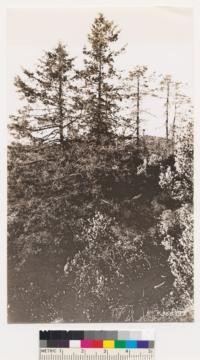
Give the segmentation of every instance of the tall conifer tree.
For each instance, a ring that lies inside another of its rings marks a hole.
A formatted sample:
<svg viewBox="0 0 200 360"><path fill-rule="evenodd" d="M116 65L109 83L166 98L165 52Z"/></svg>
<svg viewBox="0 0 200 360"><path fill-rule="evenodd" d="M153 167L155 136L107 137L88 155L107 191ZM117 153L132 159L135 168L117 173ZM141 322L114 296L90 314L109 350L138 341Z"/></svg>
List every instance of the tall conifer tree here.
<svg viewBox="0 0 200 360"><path fill-rule="evenodd" d="M176 128L181 125L178 124L181 123L181 119L184 118L190 118L192 114L192 106L190 97L184 94L183 89L183 83L176 81L174 83L174 92L172 102L174 108L173 111L172 133L172 141L173 149L174 151L176 132Z"/></svg>
<svg viewBox="0 0 200 360"><path fill-rule="evenodd" d="M163 92L165 101L165 121L166 139L168 143L169 137L169 126L170 116L169 111L170 113L171 99L171 94L173 85L173 81L171 75L166 75L162 77L160 84L161 91Z"/></svg>
<svg viewBox="0 0 200 360"><path fill-rule="evenodd" d="M11 129L18 133L23 137L28 137L34 140L54 142L58 142L63 147L70 129L77 120L77 115L76 113L78 106L74 106L75 100L77 100L77 90L73 83L74 73L73 65L74 59L68 54L64 45L59 43L57 47L51 51L47 51L44 55L38 62L34 72L23 69L23 77L17 76L15 80L15 85L18 92L22 95L21 99L25 100L24 104L24 108L20 110L16 116L12 116L12 120Z"/></svg>
<svg viewBox="0 0 200 360"><path fill-rule="evenodd" d="M130 106L132 114L130 121L136 133L136 144L138 148L140 146L141 128L141 124L144 119L143 117L144 113L152 114L144 109L143 102L146 96L154 95L154 91L151 87L151 82L153 79L154 73L150 74L147 67L138 65L133 70L129 72L127 91L127 98L131 100Z"/></svg>
<svg viewBox="0 0 200 360"><path fill-rule="evenodd" d="M84 56L84 63L85 67L81 74L84 81L84 86L85 120L90 132L90 135L93 136L98 144L102 143L103 139L110 138L116 125L119 120L119 113L121 97L119 79L120 79L119 74L115 68L115 58L122 52L124 48L117 50L113 49L114 43L118 40L119 32L120 32L117 26L111 21L106 20L103 14L100 13L95 19L88 37L89 44L88 48L84 47L83 52Z"/></svg>

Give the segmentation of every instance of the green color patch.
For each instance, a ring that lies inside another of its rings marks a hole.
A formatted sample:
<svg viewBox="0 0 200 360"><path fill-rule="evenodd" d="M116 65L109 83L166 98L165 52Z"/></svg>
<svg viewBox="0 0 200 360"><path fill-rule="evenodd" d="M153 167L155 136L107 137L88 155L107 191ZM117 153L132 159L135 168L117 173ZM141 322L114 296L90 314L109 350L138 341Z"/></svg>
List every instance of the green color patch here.
<svg viewBox="0 0 200 360"><path fill-rule="evenodd" d="M126 341L124 340L115 340L115 348L126 348Z"/></svg>

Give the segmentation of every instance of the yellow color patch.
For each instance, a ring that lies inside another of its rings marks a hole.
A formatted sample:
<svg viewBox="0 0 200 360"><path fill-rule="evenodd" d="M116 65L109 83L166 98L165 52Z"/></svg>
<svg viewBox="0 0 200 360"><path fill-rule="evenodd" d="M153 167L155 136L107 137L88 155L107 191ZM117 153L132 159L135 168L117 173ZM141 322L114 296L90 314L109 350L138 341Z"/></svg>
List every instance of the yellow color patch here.
<svg viewBox="0 0 200 360"><path fill-rule="evenodd" d="M103 340L103 348L114 348L114 340Z"/></svg>

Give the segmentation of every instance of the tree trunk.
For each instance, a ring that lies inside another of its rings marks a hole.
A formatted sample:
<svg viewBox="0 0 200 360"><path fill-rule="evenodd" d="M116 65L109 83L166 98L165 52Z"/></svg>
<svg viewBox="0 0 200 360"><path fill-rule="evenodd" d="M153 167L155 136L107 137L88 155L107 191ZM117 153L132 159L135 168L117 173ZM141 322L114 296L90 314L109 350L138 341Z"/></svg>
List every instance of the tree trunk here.
<svg viewBox="0 0 200 360"><path fill-rule="evenodd" d="M166 138L168 143L169 133L169 128L168 130L169 126L169 91L170 85L168 80L167 85L167 90L166 105Z"/></svg>
<svg viewBox="0 0 200 360"><path fill-rule="evenodd" d="M175 142L175 133L176 119L176 115L177 105L175 101L174 115L172 127L172 144L173 152L174 154Z"/></svg>
<svg viewBox="0 0 200 360"><path fill-rule="evenodd" d="M64 132L63 123L64 119L63 118L63 90L62 73L62 68L60 64L59 86L59 92L58 96L59 100L58 99L59 121L59 135L60 139L59 139L61 147L63 148L64 146Z"/></svg>
<svg viewBox="0 0 200 360"><path fill-rule="evenodd" d="M137 101L136 118L136 142L137 148L139 148L139 144L140 138L139 140L140 134L140 77L138 74L137 79Z"/></svg>
<svg viewBox="0 0 200 360"><path fill-rule="evenodd" d="M100 46L99 53L99 68L98 85L98 102L97 119L97 130L96 128L97 134L96 133L97 138L97 144L99 144L101 143L102 127L101 105L102 99L102 59L101 48Z"/></svg>

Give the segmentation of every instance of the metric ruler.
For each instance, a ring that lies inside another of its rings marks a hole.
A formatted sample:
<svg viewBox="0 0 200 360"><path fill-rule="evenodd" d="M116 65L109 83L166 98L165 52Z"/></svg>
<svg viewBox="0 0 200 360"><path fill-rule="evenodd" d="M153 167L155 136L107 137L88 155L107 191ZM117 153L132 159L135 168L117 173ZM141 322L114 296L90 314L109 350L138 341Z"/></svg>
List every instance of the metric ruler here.
<svg viewBox="0 0 200 360"><path fill-rule="evenodd" d="M61 348L40 348L40 360L154 360L154 349L131 349L127 350L123 349L83 349Z"/></svg>

